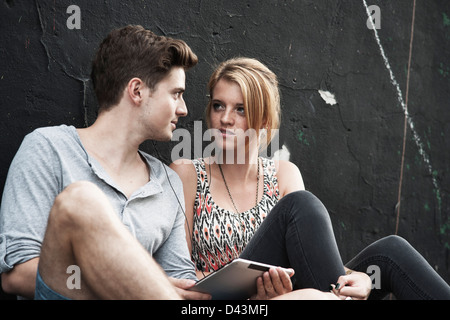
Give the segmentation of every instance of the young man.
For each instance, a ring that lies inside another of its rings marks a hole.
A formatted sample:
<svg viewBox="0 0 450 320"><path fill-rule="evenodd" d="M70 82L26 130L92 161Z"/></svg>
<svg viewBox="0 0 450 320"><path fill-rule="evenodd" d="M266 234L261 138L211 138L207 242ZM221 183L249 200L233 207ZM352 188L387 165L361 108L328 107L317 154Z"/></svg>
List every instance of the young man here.
<svg viewBox="0 0 450 320"><path fill-rule="evenodd" d="M40 128L26 136L10 167L2 199L0 218L0 269L4 291L28 298L45 299L147 299L208 298L208 296L185 290L194 284L196 278L185 240L182 185L177 175L158 160L139 150L139 145L147 139L162 141L170 139L179 117L186 116L187 110L183 98L185 87L185 71L197 64L197 57L183 41L158 36L140 26L128 26L111 32L102 43L93 62L91 76L99 105L98 118L92 126L82 129L66 126ZM81 287L71 285L75 278L70 275L78 271Z"/></svg>

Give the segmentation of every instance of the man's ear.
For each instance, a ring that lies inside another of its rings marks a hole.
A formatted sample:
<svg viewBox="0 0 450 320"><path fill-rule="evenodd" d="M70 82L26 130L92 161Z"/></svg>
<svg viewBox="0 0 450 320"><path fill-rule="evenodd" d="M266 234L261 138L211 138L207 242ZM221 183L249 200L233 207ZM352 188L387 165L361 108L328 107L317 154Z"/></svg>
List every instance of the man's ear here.
<svg viewBox="0 0 450 320"><path fill-rule="evenodd" d="M138 105L142 102L143 96L143 90L145 86L144 82L139 78L132 78L128 83L126 88L126 92L131 101L132 101L137 105Z"/></svg>

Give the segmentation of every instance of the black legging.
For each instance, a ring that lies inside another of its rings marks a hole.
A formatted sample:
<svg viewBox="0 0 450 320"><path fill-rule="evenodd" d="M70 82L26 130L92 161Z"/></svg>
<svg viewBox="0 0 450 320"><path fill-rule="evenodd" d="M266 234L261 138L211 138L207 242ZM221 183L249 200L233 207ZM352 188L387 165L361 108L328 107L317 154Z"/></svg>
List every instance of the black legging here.
<svg viewBox="0 0 450 320"><path fill-rule="evenodd" d="M345 273L344 266L341 259L335 239L330 218L326 209L319 199L309 192L305 191L299 191L287 195L281 199L268 215L248 244L240 257L279 266L290 267L295 270L295 280L296 288L314 288L323 291L329 291L330 284L335 284L338 278ZM380 272L380 282L371 292L369 299L380 299L391 293L398 299L450 299L450 288L447 284L415 249L403 238L396 236L389 236L373 243L362 251L346 265L350 269L363 272L368 272L368 266L374 266Z"/></svg>

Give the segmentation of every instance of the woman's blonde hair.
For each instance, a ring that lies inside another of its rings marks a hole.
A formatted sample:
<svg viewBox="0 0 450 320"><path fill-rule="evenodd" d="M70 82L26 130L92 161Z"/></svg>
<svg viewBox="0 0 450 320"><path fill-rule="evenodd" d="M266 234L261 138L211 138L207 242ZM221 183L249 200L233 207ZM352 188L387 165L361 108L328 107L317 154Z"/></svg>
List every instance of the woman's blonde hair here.
<svg viewBox="0 0 450 320"><path fill-rule="evenodd" d="M212 105L213 95L213 91L217 83L222 79L237 83L241 89L244 101L244 106L248 127L254 129L258 135L264 133L266 139L261 139L260 144L260 148L267 147L273 137L273 133L279 128L280 122L280 97L277 76L267 67L257 60L252 58L238 57L222 62L215 70L210 78L208 85L208 89L210 97L206 110L206 122L210 128L210 116ZM260 129L265 129L261 133Z"/></svg>

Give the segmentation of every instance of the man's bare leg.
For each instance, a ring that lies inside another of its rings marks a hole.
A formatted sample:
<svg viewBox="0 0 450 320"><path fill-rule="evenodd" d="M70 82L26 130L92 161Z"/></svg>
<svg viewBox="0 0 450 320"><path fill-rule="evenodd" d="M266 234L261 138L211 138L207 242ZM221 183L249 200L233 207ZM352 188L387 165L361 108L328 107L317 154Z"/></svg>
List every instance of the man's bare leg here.
<svg viewBox="0 0 450 320"><path fill-rule="evenodd" d="M100 189L90 182L76 182L65 189L56 199L50 214L47 228L42 247L39 265L39 273L46 284L55 291L69 298L82 299L179 299L178 295L161 268L121 222L114 211L107 198ZM67 268L72 265L80 267L81 279L81 289L69 289L66 282L71 275L67 273Z"/></svg>

